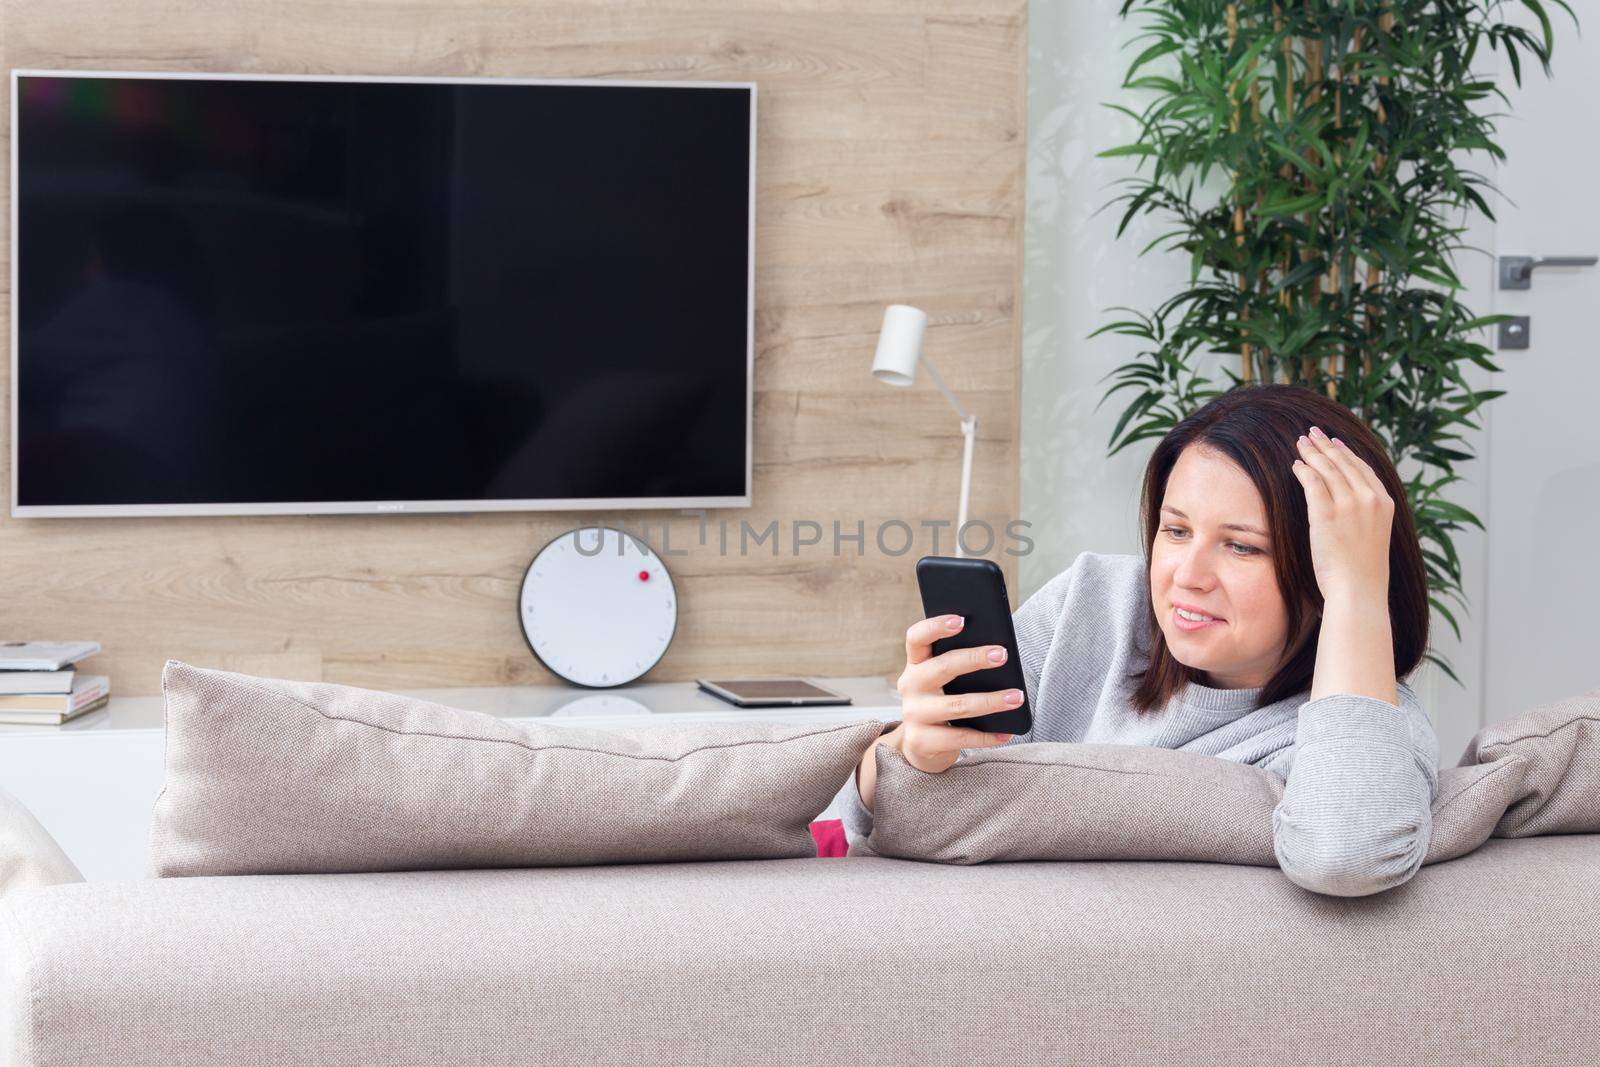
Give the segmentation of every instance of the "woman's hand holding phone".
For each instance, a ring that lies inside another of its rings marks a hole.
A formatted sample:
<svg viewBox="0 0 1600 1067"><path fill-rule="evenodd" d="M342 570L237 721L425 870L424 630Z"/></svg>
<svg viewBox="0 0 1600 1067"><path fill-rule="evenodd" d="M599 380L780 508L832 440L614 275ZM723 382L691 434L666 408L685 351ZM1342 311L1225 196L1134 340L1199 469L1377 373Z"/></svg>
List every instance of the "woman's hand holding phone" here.
<svg viewBox="0 0 1600 1067"><path fill-rule="evenodd" d="M993 645L953 649L936 656L932 652L933 642L961 632L963 621L960 616L946 615L920 620L906 632L906 666L896 685L901 698L901 724L869 747L859 763L858 790L867 810L874 809L877 746L890 742L914 768L931 773L941 773L957 762L962 749L1003 746L1013 736L1008 733L994 733L949 725L949 720L973 717L1016 708L1024 697L1017 689L947 696L942 687L956 677L1004 663L1008 654L1003 646Z"/></svg>
<svg viewBox="0 0 1600 1067"><path fill-rule="evenodd" d="M897 747L911 765L924 772L941 773L956 762L962 749L1003 745L1012 735L949 725L949 721L1013 709L1023 702L1018 689L947 696L942 689L952 679L974 671L992 668L1005 662L1007 652L1003 646L995 645L953 649L935 657L930 649L935 641L961 632L962 617L951 615L921 620L909 628L906 635L906 666L896 685L902 700L902 726L890 734L898 733Z"/></svg>

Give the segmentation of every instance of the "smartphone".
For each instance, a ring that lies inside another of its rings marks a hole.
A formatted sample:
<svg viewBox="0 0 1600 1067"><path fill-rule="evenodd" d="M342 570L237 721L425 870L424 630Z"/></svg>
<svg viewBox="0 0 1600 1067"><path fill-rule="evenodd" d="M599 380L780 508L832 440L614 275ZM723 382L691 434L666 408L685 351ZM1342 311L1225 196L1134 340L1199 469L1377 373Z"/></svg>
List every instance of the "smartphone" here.
<svg viewBox="0 0 1600 1067"><path fill-rule="evenodd" d="M955 613L965 618L963 629L950 637L936 640L930 648L935 656L956 648L999 645L1008 651L1004 664L959 675L944 686L945 694L981 693L1017 689L1024 694L1020 706L982 715L951 720L948 725L969 727L987 732L1022 734L1032 730L1032 718L1003 575L998 565L988 559L926 556L917 561L916 572L926 618Z"/></svg>

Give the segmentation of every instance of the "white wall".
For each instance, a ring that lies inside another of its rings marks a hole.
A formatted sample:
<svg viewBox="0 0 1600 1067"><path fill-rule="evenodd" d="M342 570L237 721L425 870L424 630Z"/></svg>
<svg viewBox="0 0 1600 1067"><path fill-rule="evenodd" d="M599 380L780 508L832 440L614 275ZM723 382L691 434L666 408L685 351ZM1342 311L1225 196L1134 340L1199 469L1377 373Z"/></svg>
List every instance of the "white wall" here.
<svg viewBox="0 0 1600 1067"><path fill-rule="evenodd" d="M1033 524L1034 551L1019 560L1018 603L1085 551L1138 553L1137 500L1139 479L1153 443L1142 442L1107 460L1106 446L1126 390L1095 411L1106 385L1098 380L1140 350L1134 339L1109 334L1087 341L1086 335L1109 320L1104 309L1121 304L1148 310L1157 294L1170 293L1189 277L1186 258L1153 253L1140 259L1135 252L1160 232L1148 215L1132 223L1120 241L1114 238L1120 210L1101 208L1118 192L1111 183L1133 172L1128 159L1095 159L1095 152L1132 140L1138 129L1131 119L1102 106L1125 95L1118 89L1133 54L1122 47L1136 29L1116 15L1121 0L1032 0L1029 10L1028 132L1021 408L1021 516Z"/></svg>

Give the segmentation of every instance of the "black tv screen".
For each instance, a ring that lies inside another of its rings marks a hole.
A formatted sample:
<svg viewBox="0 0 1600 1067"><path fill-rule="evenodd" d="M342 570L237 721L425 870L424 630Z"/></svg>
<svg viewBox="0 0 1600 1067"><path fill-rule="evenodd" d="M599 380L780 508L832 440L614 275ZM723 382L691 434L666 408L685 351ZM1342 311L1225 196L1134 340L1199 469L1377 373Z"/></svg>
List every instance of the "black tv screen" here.
<svg viewBox="0 0 1600 1067"><path fill-rule="evenodd" d="M749 504L755 88L746 84L13 73L13 514L28 515L488 510Z"/></svg>

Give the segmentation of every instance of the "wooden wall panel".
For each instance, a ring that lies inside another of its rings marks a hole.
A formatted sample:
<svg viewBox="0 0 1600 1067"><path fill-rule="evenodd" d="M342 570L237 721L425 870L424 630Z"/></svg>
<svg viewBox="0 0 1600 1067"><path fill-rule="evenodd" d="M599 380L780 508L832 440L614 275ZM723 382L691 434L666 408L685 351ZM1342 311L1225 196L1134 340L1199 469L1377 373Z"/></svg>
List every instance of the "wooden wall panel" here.
<svg viewBox="0 0 1600 1067"><path fill-rule="evenodd" d="M970 513L1002 530L1018 509L1019 276L1022 236L1025 39L1024 0L666 0L551 4L430 0L0 0L0 44L7 67L303 73L749 80L759 87L754 506L708 514L709 544L698 545L698 519L667 512L61 520L0 519L0 635L99 639L107 650L95 661L123 695L155 693L167 657L257 673L389 688L550 681L521 640L514 604L524 567L542 544L567 529L599 520L643 532L659 552L669 523L672 571L680 594L680 629L652 679L685 679L705 673L898 674L905 626L920 616L912 563L933 548L926 529L903 556L880 553L872 535L884 521L954 520L962 446L956 416L928 380L908 392L875 384L867 373L884 304L909 301L930 311L927 353L980 421ZM740 521L759 531L776 519L781 544L738 554ZM831 549L834 520L848 533L864 524L866 551ZM791 534L800 519L821 524L824 543L795 551ZM1003 539L990 552L1015 586L1017 542ZM730 552L718 551L717 522L728 523Z"/></svg>

